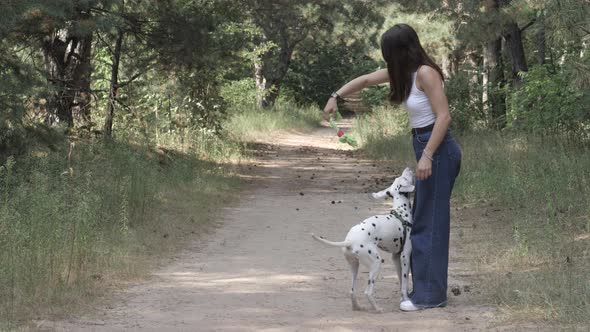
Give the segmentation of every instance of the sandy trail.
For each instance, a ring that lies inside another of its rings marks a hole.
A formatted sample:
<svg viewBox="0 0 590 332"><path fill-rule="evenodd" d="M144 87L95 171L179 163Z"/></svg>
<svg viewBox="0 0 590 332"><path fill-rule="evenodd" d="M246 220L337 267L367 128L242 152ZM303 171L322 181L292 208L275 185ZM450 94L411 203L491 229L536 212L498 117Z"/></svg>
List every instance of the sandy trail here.
<svg viewBox="0 0 590 332"><path fill-rule="evenodd" d="M42 326L43 330L92 331L397 331L476 331L489 328L495 309L478 305L475 296L477 288L473 283L473 271L463 241L475 241L461 230L472 226L461 218L453 217L449 284L462 290L459 296L450 294L448 307L411 313L399 312L399 285L388 254L376 290L377 302L387 310L382 314L352 311L348 292L350 285L348 265L337 248L326 247L312 240L309 234L313 232L340 241L351 226L367 216L388 211L391 202L370 200L367 193L385 188L403 169L403 164L388 168L384 164L355 158L354 153L338 142L331 128L320 128L311 133L286 133L273 139L273 144L259 144L258 160L244 173L249 183L238 204L220 211L221 227L195 240L167 266L155 272L151 279L117 294L112 304L88 317ZM366 269L361 271L359 284L363 289L367 276ZM369 306L361 291L359 298L363 306Z"/></svg>

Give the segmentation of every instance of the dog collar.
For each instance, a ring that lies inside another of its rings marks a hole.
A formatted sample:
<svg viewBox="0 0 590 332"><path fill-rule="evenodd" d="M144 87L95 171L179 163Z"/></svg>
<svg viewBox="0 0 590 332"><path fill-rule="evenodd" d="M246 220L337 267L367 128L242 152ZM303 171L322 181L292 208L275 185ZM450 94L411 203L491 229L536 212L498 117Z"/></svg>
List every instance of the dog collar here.
<svg viewBox="0 0 590 332"><path fill-rule="evenodd" d="M391 210L390 213L392 215L398 219L402 224L405 227L411 228L412 226L412 224L410 223L396 211L395 210Z"/></svg>
<svg viewBox="0 0 590 332"><path fill-rule="evenodd" d="M401 216L397 211L391 209L390 214L397 218L402 224L403 228L403 236L401 240L401 250L403 250L408 234L408 230L411 230L412 226L412 224L410 223Z"/></svg>

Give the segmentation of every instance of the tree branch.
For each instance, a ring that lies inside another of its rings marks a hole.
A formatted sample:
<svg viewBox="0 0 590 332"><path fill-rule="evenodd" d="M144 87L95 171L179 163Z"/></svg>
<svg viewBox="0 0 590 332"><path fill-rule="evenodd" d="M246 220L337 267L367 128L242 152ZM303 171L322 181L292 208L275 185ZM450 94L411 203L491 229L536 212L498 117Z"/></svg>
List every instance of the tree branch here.
<svg viewBox="0 0 590 332"><path fill-rule="evenodd" d="M94 7L90 7L89 10L91 12L98 12L104 14L112 14L112 12L108 10L102 8Z"/></svg>
<svg viewBox="0 0 590 332"><path fill-rule="evenodd" d="M524 32L524 31L535 23L536 23L537 18L533 18L530 22L521 28L520 31L521 33Z"/></svg>
<svg viewBox="0 0 590 332"><path fill-rule="evenodd" d="M116 87L119 88L125 87L127 85L131 83L142 75L145 72L139 72L134 75L128 80L124 82L117 84Z"/></svg>
<svg viewBox="0 0 590 332"><path fill-rule="evenodd" d="M100 34L100 33L97 32L96 34L98 38L107 48L111 55L115 53L114 52L110 45L104 40Z"/></svg>
<svg viewBox="0 0 590 332"><path fill-rule="evenodd" d="M134 115L133 116L137 117L138 116L137 112L134 111L130 106L126 104L118 98L115 98L114 101L130 113Z"/></svg>

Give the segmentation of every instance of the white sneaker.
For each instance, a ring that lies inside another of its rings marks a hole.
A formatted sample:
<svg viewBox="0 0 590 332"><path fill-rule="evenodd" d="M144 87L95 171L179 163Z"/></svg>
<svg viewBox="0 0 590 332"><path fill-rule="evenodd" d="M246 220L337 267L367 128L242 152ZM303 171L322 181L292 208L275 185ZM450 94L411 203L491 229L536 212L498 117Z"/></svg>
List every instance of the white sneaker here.
<svg viewBox="0 0 590 332"><path fill-rule="evenodd" d="M405 300L407 301L402 301L400 304L400 310L408 312L413 311L417 311L423 309L418 307L417 307L413 304L411 300Z"/></svg>

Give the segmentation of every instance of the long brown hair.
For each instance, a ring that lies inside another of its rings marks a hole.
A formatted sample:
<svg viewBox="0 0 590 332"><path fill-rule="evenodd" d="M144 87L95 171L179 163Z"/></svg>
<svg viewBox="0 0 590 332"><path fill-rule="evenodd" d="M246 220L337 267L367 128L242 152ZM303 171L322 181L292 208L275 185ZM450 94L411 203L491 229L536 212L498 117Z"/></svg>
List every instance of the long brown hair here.
<svg viewBox="0 0 590 332"><path fill-rule="evenodd" d="M410 93L412 85L412 73L418 70L421 65L428 65L436 70L444 81L444 76L442 71L438 65L427 55L421 45L417 34L413 28L406 24L396 24L382 35L381 40L381 49L383 57L387 65L390 81L390 92L388 99L393 103L401 103L406 100Z"/></svg>

